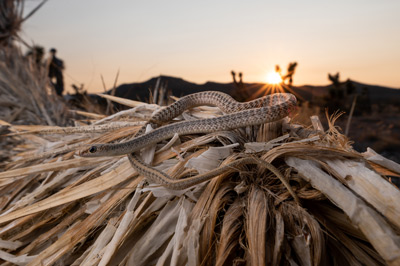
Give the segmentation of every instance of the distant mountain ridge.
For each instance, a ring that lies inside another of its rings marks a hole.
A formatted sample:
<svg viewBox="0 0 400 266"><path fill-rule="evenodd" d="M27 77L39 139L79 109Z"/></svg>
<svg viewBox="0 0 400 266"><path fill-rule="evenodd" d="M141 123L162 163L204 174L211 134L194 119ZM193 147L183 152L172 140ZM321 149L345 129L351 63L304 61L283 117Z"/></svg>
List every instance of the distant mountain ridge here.
<svg viewBox="0 0 400 266"><path fill-rule="evenodd" d="M159 78L161 83L166 85L168 90L172 91L172 95L179 97L193 93L205 91L210 90L214 90L224 92L231 95L236 88L233 83L225 83L207 82L203 84L198 84L186 81L181 78L166 76L158 76L150 79L144 82L139 83L135 83L123 84L117 87L115 92L115 96L136 100L141 100L146 102L149 97L149 92L154 89ZM107 92L111 94L111 90Z"/></svg>
<svg viewBox="0 0 400 266"><path fill-rule="evenodd" d="M115 96L121 97L134 100L146 101L147 102L150 96L150 92L155 88L158 78L161 83L167 86L167 90L171 91L173 95L179 97L193 93L204 91L212 90L224 92L233 96L237 88L234 83L227 83L207 82L203 84L198 84L187 81L181 78L166 76L161 76L157 77L154 77L144 82L136 83L123 84L117 87L115 92ZM352 81L353 85L359 94L365 88L367 88L371 100L371 104L377 103L378 104L400 104L400 89L395 89L382 86L370 85ZM329 89L332 88L332 85L319 86L307 85L302 86L293 86L292 90L305 100L310 101L323 97L329 93ZM250 95L262 89L267 84L263 83L244 83L244 85L249 91ZM107 91L110 95L111 90Z"/></svg>

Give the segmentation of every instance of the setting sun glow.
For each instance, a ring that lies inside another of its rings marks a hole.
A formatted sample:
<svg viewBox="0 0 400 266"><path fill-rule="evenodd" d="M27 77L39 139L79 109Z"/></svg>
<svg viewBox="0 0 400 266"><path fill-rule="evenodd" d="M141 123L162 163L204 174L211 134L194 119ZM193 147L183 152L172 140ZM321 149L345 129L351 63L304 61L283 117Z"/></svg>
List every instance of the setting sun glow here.
<svg viewBox="0 0 400 266"><path fill-rule="evenodd" d="M275 72L271 72L267 74L266 78L266 82L269 84L278 84L282 82L282 79L279 73Z"/></svg>

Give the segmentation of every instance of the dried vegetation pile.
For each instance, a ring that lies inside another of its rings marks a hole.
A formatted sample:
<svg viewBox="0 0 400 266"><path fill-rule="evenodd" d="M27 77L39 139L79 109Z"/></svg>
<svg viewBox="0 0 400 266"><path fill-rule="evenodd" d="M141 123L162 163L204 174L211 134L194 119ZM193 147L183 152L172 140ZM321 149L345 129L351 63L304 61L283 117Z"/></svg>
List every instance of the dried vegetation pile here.
<svg viewBox="0 0 400 266"><path fill-rule="evenodd" d="M22 56L20 50L13 46L0 48L0 116L9 123L16 124L53 125L66 125L65 106L49 88L49 81L47 75L47 71L45 67L37 64L29 58Z"/></svg>
<svg viewBox="0 0 400 266"><path fill-rule="evenodd" d="M239 164L209 181L183 190L170 190L156 184L149 184L145 177L138 175L125 156L115 157L83 158L76 156L76 150L87 144L123 141L131 138L159 106L108 97L132 108L108 117L84 112L88 119L75 122L76 127L67 127L66 109L62 102L46 89L47 77L42 68L26 60L10 41L17 33L21 23L23 1L0 1L0 125L1 142L0 185L0 258L2 265L213 265L249 264L254 265L400 265L400 193L384 175L399 176L400 166L370 151L362 155L354 151L343 136L332 125L324 132L317 118L313 118L313 129L307 129L286 121L255 127L202 135L181 136L142 151L143 159L175 178L185 178L217 168L249 156L259 158L270 165L267 170L263 164ZM222 115L217 108L199 107L188 111L178 118L187 120Z"/></svg>
<svg viewBox="0 0 400 266"><path fill-rule="evenodd" d="M9 125L10 138L20 140L20 144L13 147L14 155L9 158L0 175L1 202L0 229L1 245L0 258L11 263L35 265L50 265L57 263L64 265L155 265L242 264L261 265L265 264L334 265L399 265L400 257L400 192L382 174L399 175L399 165L371 153L360 154L352 150L346 139L332 125L324 133L317 119L313 117L314 129L307 129L286 121L255 127L202 135L182 136L142 152L143 158L175 178L184 178L216 168L247 156L257 157L273 165L280 174L273 173L260 165L240 165L202 184L183 190L170 190L155 184L150 184L132 168L126 156L116 157L81 158L76 156L76 150L86 144L122 141L131 138L159 106L108 97L132 108L104 118L88 114L87 125L65 127ZM197 107L186 112L179 119L203 118L222 114L216 107Z"/></svg>
<svg viewBox="0 0 400 266"><path fill-rule="evenodd" d="M0 118L7 123L30 125L66 125L67 121L66 105L49 90L49 81L47 77L47 71L45 66L35 63L32 57L24 57L15 41L20 39L18 33L21 27L22 22L32 15L44 2L44 1L35 9L24 18L22 17L23 11L24 1L20 0L5 0L0 2ZM0 137L0 162L6 159L11 154L8 152L13 151L12 147L16 144L15 140ZM7 131L7 126L3 123L0 127L0 134Z"/></svg>
<svg viewBox="0 0 400 266"><path fill-rule="evenodd" d="M68 121L67 118L68 113L65 104L53 93L49 90L47 74L45 67L34 64L32 61L22 56L20 50L13 46L0 48L0 117L5 123L0 123L0 133L7 132L8 128L7 123L30 125L66 125ZM13 149L11 148L19 142L15 139L3 138L0 135L0 161L5 160Z"/></svg>

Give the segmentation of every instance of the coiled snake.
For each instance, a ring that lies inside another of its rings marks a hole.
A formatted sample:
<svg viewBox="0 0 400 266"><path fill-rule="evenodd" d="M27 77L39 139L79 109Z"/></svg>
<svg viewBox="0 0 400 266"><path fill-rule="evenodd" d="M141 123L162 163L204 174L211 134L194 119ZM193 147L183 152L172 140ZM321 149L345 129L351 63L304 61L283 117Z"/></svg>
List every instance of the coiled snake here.
<svg viewBox="0 0 400 266"><path fill-rule="evenodd" d="M172 137L176 134L182 135L200 133L208 133L226 130L272 122L279 120L285 117L289 114L290 109L296 105L296 97L289 93L278 93L262 97L249 102L239 103L225 93L213 91L208 91L192 94L184 97L154 114L150 120L149 123L161 124L166 122L181 114L187 109L191 107L203 105L213 105L217 106L224 112L228 114L219 117L179 122L162 126L148 133L143 134L143 127L139 132L140 135L129 141L121 143L111 144L95 144L80 151L79 155L84 157L113 156L129 154L129 158L132 165L140 174L145 175L148 179L172 189L183 189L205 181L241 163L251 163L263 165L272 171L265 162L260 159L252 157L243 158L231 164L224 166L202 175L180 180L171 179L168 175L153 168L141 162L134 153L145 147L159 142Z"/></svg>

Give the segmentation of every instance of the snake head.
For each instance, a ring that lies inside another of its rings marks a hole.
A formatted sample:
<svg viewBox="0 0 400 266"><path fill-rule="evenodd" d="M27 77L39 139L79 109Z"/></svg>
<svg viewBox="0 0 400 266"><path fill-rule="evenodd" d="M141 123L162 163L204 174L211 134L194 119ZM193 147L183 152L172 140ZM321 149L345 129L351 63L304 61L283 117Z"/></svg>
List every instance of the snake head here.
<svg viewBox="0 0 400 266"><path fill-rule="evenodd" d="M97 152L99 151L99 145L93 144L95 145L89 145L82 149L78 151L78 155L82 157L94 157L98 156Z"/></svg>

